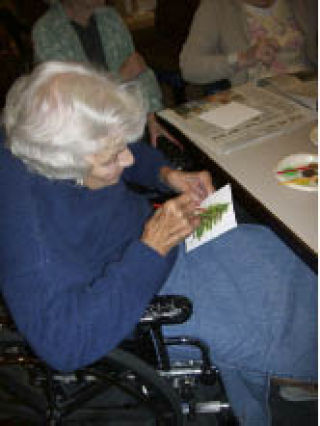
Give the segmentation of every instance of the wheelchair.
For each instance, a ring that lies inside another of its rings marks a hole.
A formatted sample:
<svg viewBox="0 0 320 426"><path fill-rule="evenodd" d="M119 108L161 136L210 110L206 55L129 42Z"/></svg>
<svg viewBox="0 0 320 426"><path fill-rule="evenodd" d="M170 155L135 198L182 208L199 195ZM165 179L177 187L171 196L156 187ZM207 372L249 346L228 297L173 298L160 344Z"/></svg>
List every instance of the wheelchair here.
<svg viewBox="0 0 320 426"><path fill-rule="evenodd" d="M186 321L192 313L192 304L186 297L173 295L155 297L148 307L132 335L105 357L94 364L70 373L62 373L54 370L36 356L18 332L3 304L0 313L0 414L0 424L11 425L85 425L89 424L118 425L140 425L179 426L192 424L201 425L204 417L208 415L210 425L236 425L230 406L225 397L217 369L211 365L209 350L206 344L200 340L189 336L165 337L162 332L162 327ZM170 349L176 346L181 347L192 346L202 355L196 359L176 359L170 356ZM221 399L210 401L199 398L199 387L202 387L202 394L218 395ZM3 398L3 391L10 397ZM7 422L1 423L3 415Z"/></svg>

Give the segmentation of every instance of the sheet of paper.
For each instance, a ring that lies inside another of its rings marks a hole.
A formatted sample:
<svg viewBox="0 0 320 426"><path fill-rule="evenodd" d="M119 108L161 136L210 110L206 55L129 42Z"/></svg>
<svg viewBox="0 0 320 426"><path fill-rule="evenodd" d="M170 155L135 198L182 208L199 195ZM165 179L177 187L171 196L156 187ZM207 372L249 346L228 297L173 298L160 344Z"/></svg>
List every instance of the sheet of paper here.
<svg viewBox="0 0 320 426"><path fill-rule="evenodd" d="M209 111L203 113L199 115L199 118L210 123L215 125L225 130L229 130L236 127L244 122L256 117L261 114L261 111L251 107L249 107L236 101L233 101L218 107Z"/></svg>
<svg viewBox="0 0 320 426"><path fill-rule="evenodd" d="M201 236L197 236L195 232L185 240L185 246L187 252L196 248L212 239L217 237L223 233L237 226L232 199L231 186L228 184L219 190L211 194L201 203L201 207L207 209L207 208L216 209L222 211L221 217L216 219L216 223L212 222L211 227L203 232Z"/></svg>

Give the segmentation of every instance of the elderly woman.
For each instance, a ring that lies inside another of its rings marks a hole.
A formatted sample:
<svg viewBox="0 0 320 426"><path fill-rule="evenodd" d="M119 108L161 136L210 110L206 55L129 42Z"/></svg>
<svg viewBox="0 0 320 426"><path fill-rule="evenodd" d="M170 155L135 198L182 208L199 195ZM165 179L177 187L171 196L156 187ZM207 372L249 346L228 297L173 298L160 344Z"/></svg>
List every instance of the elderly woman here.
<svg viewBox="0 0 320 426"><path fill-rule="evenodd" d="M180 57L180 64L183 76L188 81L195 83L208 83L223 79L229 79L233 85L241 84L247 81L253 81L260 78L282 73L292 73L305 70L315 69L317 65L318 50L317 45L317 0L202 0L196 13L187 39L183 47Z"/></svg>
<svg viewBox="0 0 320 426"><path fill-rule="evenodd" d="M316 278L312 271L269 231L259 226L243 225L186 254L181 243L200 223L194 212L201 200L213 190L208 172L187 173L173 169L155 149L135 141L141 136L145 121L144 105L134 86L117 84L108 77L86 66L72 63L48 62L39 66L29 75L18 80L8 94L5 112L6 140L0 151L0 197L2 204L0 220L0 264L2 293L19 329L39 356L56 369L72 370L96 361L116 346L131 332L151 298L158 292L183 294L191 298L194 304L194 316L183 325L170 327L166 332L194 335L207 341L211 348L213 361L219 366L232 406L242 425L266 426L270 420L267 404L269 383L272 376L294 377L304 381L316 381ZM154 214L146 198L128 189L129 181L162 189L174 188L180 195L166 202Z"/></svg>

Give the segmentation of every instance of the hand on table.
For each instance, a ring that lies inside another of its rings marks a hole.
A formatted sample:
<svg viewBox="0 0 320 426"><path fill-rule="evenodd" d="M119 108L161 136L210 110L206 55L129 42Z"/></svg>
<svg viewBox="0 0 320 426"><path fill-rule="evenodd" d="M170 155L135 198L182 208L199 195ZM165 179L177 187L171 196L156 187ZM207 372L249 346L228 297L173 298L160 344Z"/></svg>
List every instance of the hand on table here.
<svg viewBox="0 0 320 426"><path fill-rule="evenodd" d="M210 194L214 191L211 175L207 171L191 172L186 172L169 168L170 167L162 167L160 171L160 175L163 181L170 187L178 192L188 194L198 205Z"/></svg>
<svg viewBox="0 0 320 426"><path fill-rule="evenodd" d="M149 113L147 117L147 122L150 138L151 145L154 147L157 147L157 141L158 137L163 136L165 137L182 151L183 149L183 145L175 138L168 132L163 128L163 127L157 120L154 113Z"/></svg>
<svg viewBox="0 0 320 426"><path fill-rule="evenodd" d="M144 243L158 252L161 256L165 256L169 251L172 248L180 243L198 227L201 219L194 214L197 204L189 194L183 194L164 203L145 224L144 230L141 239Z"/></svg>
<svg viewBox="0 0 320 426"><path fill-rule="evenodd" d="M240 68L249 68L257 64L257 63L261 63L267 66L272 64L273 60L274 61L279 48L279 46L275 39L269 38L263 38L258 42L254 45L250 47L244 52L239 53L238 58L238 63Z"/></svg>
<svg viewBox="0 0 320 426"><path fill-rule="evenodd" d="M147 67L143 57L137 52L135 51L129 56L121 66L119 70L119 73L123 81L130 81L135 79L141 74L146 71Z"/></svg>

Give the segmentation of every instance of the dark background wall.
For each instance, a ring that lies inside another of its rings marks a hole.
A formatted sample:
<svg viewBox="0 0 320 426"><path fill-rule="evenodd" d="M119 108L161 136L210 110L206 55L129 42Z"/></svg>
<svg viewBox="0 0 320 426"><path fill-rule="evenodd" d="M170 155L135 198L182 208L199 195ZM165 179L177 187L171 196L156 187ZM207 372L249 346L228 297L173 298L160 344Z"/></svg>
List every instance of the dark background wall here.
<svg viewBox="0 0 320 426"><path fill-rule="evenodd" d="M0 0L0 108L4 106L6 92L17 77L29 68L32 60L32 49L30 35L32 25L35 21L46 9L46 5L40 0Z"/></svg>

